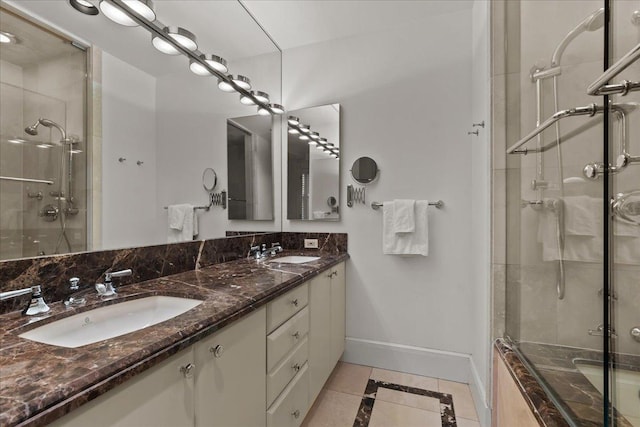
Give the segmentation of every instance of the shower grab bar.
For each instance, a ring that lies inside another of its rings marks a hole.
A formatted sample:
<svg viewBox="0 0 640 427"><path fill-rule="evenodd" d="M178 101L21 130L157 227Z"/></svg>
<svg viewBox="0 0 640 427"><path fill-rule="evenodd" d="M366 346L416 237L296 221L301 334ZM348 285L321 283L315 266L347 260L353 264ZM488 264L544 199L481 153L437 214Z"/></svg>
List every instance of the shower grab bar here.
<svg viewBox="0 0 640 427"><path fill-rule="evenodd" d="M24 178L5 176L0 176L0 180L14 181L17 182L39 183L50 185L54 185L54 181L50 180L32 179L28 178Z"/></svg>
<svg viewBox="0 0 640 427"><path fill-rule="evenodd" d="M602 113L604 108L595 104L591 104L583 107L575 107L570 109L558 111L548 119L546 120L527 135L511 146L506 152L508 154L526 154L530 153L543 152L550 148L549 146L542 147L541 149L518 149L522 146L541 133L555 123L560 120L567 117L580 116L587 115L591 117L598 113Z"/></svg>
<svg viewBox="0 0 640 427"><path fill-rule="evenodd" d="M440 209L444 206L444 202L441 200L436 200L438 201L428 203L429 206L434 206L439 209ZM384 206L384 203L374 201L374 202L371 203L371 208L375 210L379 210L380 207Z"/></svg>
<svg viewBox="0 0 640 427"><path fill-rule="evenodd" d="M607 82L616 76L637 60L640 59L640 42L626 54L610 67L597 79L588 87L587 94L594 96L608 95L620 93L624 96L629 92L640 90L640 82L633 82L625 80L617 84L607 84Z"/></svg>

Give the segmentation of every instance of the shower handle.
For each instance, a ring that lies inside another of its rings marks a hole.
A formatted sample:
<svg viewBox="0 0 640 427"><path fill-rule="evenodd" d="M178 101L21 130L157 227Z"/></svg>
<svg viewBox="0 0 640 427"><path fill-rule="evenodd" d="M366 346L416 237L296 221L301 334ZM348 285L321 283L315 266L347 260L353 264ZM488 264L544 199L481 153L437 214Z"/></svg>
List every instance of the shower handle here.
<svg viewBox="0 0 640 427"><path fill-rule="evenodd" d="M630 330L630 334L633 339L638 342L640 342L640 327L636 327L638 326L634 327Z"/></svg>

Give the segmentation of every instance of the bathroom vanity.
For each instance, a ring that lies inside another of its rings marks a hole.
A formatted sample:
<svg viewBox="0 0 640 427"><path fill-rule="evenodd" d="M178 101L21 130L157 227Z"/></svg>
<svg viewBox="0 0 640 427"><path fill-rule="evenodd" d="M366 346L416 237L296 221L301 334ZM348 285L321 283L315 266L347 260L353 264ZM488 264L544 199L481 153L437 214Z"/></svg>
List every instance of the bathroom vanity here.
<svg viewBox="0 0 640 427"><path fill-rule="evenodd" d="M121 336L76 348L57 347L19 338L19 334L36 326L17 313L3 315L2 355L21 353L20 358L3 361L3 376L12 384L5 384L4 391L14 391L15 400L4 399L2 403L2 424L73 426L99 425L120 426L159 425L176 426L298 426L344 351L345 333L345 264L348 254L323 255L317 260L301 264L281 264L276 257L263 260L243 259L121 287L116 300L104 301L94 295L88 295L86 306L66 310L61 303L51 304L52 316L34 323L39 324L104 305L155 295L177 296L202 300L201 304L183 314L161 323ZM28 387L18 376L32 384Z"/></svg>

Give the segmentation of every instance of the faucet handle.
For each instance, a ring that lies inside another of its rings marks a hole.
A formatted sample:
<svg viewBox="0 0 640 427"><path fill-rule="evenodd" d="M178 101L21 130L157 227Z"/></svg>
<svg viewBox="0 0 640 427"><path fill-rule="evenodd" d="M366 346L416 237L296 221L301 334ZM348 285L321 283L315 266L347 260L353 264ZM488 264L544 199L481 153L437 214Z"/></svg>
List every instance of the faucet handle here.
<svg viewBox="0 0 640 427"><path fill-rule="evenodd" d="M121 277L130 276L133 274L132 269L124 269L126 270L122 270L114 272L109 272L105 274L105 281L111 281L112 278L116 278Z"/></svg>
<svg viewBox="0 0 640 427"><path fill-rule="evenodd" d="M77 277L73 277L69 279L70 286L70 290L72 290L74 291L79 289L79 285L80 279Z"/></svg>

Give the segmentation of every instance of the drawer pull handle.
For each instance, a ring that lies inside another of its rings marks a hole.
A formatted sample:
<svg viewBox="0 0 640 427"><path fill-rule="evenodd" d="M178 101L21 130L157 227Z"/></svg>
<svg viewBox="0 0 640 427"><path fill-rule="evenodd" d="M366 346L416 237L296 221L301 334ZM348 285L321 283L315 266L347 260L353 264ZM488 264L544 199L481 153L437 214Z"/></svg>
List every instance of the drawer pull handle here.
<svg viewBox="0 0 640 427"><path fill-rule="evenodd" d="M338 275L337 271L335 271L331 272L328 276L330 278L331 278Z"/></svg>
<svg viewBox="0 0 640 427"><path fill-rule="evenodd" d="M296 307L297 307L299 303L297 298L293 300L292 299L291 304Z"/></svg>
<svg viewBox="0 0 640 427"><path fill-rule="evenodd" d="M216 358L220 358L222 355L224 351L224 347L221 345L216 345L215 347L211 347L209 350L214 356Z"/></svg>
<svg viewBox="0 0 640 427"><path fill-rule="evenodd" d="M300 416L300 411L298 410L296 410L291 413L291 414L294 418L298 419Z"/></svg>
<svg viewBox="0 0 640 427"><path fill-rule="evenodd" d="M298 372L301 368L300 364L297 363L293 365L292 368L295 372Z"/></svg>
<svg viewBox="0 0 640 427"><path fill-rule="evenodd" d="M291 335L296 339L299 339L300 338L300 334L299 331L297 331Z"/></svg>
<svg viewBox="0 0 640 427"><path fill-rule="evenodd" d="M195 369L195 365L194 365L190 363L180 368L180 372L182 373L185 378L192 378L193 376L193 370Z"/></svg>

